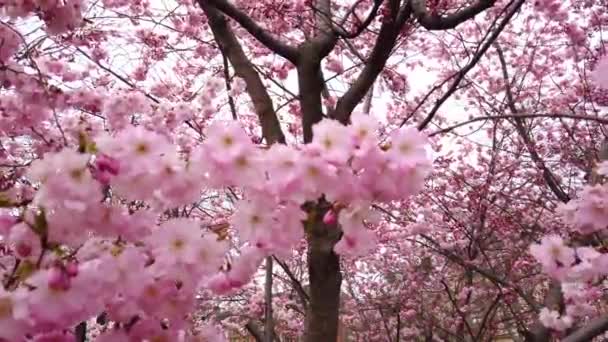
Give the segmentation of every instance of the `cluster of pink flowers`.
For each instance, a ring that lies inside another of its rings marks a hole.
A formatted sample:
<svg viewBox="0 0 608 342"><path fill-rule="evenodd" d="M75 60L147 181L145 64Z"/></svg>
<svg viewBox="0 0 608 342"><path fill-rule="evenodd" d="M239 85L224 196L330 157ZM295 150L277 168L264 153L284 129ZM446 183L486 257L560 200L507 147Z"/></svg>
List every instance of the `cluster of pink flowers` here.
<svg viewBox="0 0 608 342"><path fill-rule="evenodd" d="M533 244L530 248L531 255L541 264L543 272L560 281L564 295L566 306L565 312L561 313L544 308L540 315L540 321L546 326L562 332L572 326L574 319L592 316L595 312L590 304L598 299L599 289L596 284L597 280L608 275L608 253L602 253L594 248L587 246L571 247L560 237L556 235L542 237L540 244ZM563 219L575 232L584 236L588 236L593 233L605 234L608 227L607 203L608 195L605 185L595 185L584 188L579 199L570 202L561 207Z"/></svg>
<svg viewBox="0 0 608 342"><path fill-rule="evenodd" d="M601 300L602 294L602 289L589 283L579 283L581 282L569 283L562 283L562 291L566 305L565 309L563 313L545 308L541 309L539 316L540 322L545 326L558 331L564 331L572 327L577 318L592 317L598 314L597 309L591 304Z"/></svg>
<svg viewBox="0 0 608 342"><path fill-rule="evenodd" d="M608 227L608 188L603 185L596 185L592 186L586 186L581 192L581 196L578 200L573 200L564 205L559 208L563 216L565 222L582 234L589 234L604 230Z"/></svg>
<svg viewBox="0 0 608 342"><path fill-rule="evenodd" d="M26 175L38 188L29 205L21 207L21 215L16 217L7 212L2 218L1 236L8 242L17 263L0 295L0 330L0 338L17 341L27 334L41 338L50 334L61 335L65 329L103 312L122 329L100 335L99 340L153 339L163 337L173 340L193 341L200 337L190 329L189 313L195 310L197 292L206 288L220 294L242 287L251 280L263 258L272 254L286 258L303 237L307 214L302 205L323 198L330 207L323 220L332 227L339 223L344 235L334 249L340 254L361 255L373 250L375 238L371 229L377 219L370 209L373 202L397 200L414 194L420 189L431 165L425 136L414 128L395 130L388 144L381 146L376 135L377 124L370 116L355 114L349 127L328 119L314 126L313 143L298 147L276 144L268 148L259 148L238 124L217 122L208 127L205 141L193 151L182 151L163 134L125 123L122 130L97 136L92 142L84 138L79 149L64 148L32 163ZM196 202L205 188L216 189L235 186L244 196L236 204L231 222L237 233L241 253L227 270L223 270L229 243L202 228L202 223L192 218L167 218L163 215L169 210ZM126 96L112 102L112 112L127 112L129 107L142 98Z"/></svg>
<svg viewBox="0 0 608 342"><path fill-rule="evenodd" d="M59 34L76 28L82 22L82 13L84 6L82 0L66 0L62 1L50 0L2 0L0 3L0 13L12 17L24 17L29 16L35 13L46 23L46 31L51 34Z"/></svg>
<svg viewBox="0 0 608 342"><path fill-rule="evenodd" d="M314 126L314 142L297 149L290 146L275 144L266 150L257 148L243 130L235 124L229 124L227 129L217 124L210 127L207 141L191 157L194 168L204 172L207 184L214 186L240 186L246 197L237 203L232 222L241 239L249 244L246 255L240 257L235 268L214 278L212 286L222 292L226 292L247 282L255 271L263 255L271 253L285 257L304 234L300 222L306 219L306 213L300 209L305 201L315 201L322 196L333 205L325 216L335 216L332 223L339 222L344 234L335 247L337 253L345 255L359 255L367 253L374 247L375 235L366 225L376 222L370 209L372 201L388 201L407 197L419 191L431 167L426 148L426 138L413 127L395 131L391 138L391 146L380 147L375 134L377 126L371 117L361 114L354 114L351 126L344 126L333 120L326 120Z"/></svg>
<svg viewBox="0 0 608 342"><path fill-rule="evenodd" d="M591 281L608 273L608 254L602 253L590 247L570 247L565 244L562 238L553 235L543 237L540 244L533 244L530 248L531 254L538 260L542 267L544 272L558 280L566 282L577 281Z"/></svg>
<svg viewBox="0 0 608 342"><path fill-rule="evenodd" d="M541 265L543 272L560 282L565 301L566 307L563 313L545 308L540 312L539 320L547 327L559 331L564 331L572 326L575 319L592 316L596 313L590 304L597 300L601 292L596 281L608 275L608 253L603 253L597 249L588 245L586 238L596 234L603 236L608 232L608 184L600 183L583 187L579 197L559 206L557 211L561 214L562 220L571 230L575 234L584 238L570 245L561 237L557 235L544 236L539 243L530 245L530 253ZM605 57L596 67L592 74L595 82L601 87L608 86L605 81L608 70ZM608 176L608 161L603 161L597 165L594 171L600 177Z"/></svg>
<svg viewBox="0 0 608 342"><path fill-rule="evenodd" d="M595 312L591 304L598 300L598 296L601 292L597 285L597 280L608 275L608 253L602 253L592 247L585 246L577 247L568 246L561 237L554 235L542 237L540 244L533 244L530 248L531 255L541 264L543 272L557 280L561 283L566 306L565 311L561 313L544 308L541 312L539 319L545 326L559 331L563 331L571 326L576 319L593 316ZM586 219L583 223L589 223Z"/></svg>

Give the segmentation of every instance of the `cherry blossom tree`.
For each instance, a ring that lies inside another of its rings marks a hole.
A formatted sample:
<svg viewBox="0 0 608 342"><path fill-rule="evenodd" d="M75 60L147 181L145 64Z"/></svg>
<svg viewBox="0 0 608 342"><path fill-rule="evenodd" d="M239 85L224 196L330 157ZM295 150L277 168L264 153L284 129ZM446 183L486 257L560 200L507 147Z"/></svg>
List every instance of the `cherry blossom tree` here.
<svg viewBox="0 0 608 342"><path fill-rule="evenodd" d="M608 264L605 247L608 150L604 132L608 71L603 32L608 22L604 0L432 0L164 1L0 0L0 227L3 285L0 291L0 341L82 341L94 329L98 341L223 341L223 330L244 330L261 342L302 337L304 341L334 341L346 333L354 340L373 341L432 340L480 341L506 334L523 341L588 341L608 330L604 291Z"/></svg>

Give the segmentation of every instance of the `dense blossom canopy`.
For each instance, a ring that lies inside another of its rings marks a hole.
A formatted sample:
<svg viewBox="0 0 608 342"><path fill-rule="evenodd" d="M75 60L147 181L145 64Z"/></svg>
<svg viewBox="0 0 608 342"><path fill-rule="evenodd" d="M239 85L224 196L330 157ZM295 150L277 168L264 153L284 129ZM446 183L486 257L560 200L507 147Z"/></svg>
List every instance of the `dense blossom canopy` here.
<svg viewBox="0 0 608 342"><path fill-rule="evenodd" d="M359 341L484 341L503 335L526 341L587 341L608 331L606 300L608 204L608 137L605 130L608 87L608 59L603 32L608 25L605 0L256 0L0 0L0 323L0 341L98 341L224 341L229 334L252 334L258 341L287 340L303 335L306 341L334 341L339 332Z"/></svg>

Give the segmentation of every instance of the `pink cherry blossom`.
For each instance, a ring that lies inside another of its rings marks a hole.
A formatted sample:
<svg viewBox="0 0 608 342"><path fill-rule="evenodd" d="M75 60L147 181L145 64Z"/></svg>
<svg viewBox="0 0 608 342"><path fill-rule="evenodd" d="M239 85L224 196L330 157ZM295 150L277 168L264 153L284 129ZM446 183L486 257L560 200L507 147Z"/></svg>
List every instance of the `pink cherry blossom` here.
<svg viewBox="0 0 608 342"><path fill-rule="evenodd" d="M539 319L543 325L552 329L559 331L563 331L571 327L573 323L572 318L568 316L560 316L559 312L545 308L540 310Z"/></svg>
<svg viewBox="0 0 608 342"><path fill-rule="evenodd" d="M592 79L595 83L597 85L603 88L608 88L608 56L605 55L600 58L592 73Z"/></svg>
<svg viewBox="0 0 608 342"><path fill-rule="evenodd" d="M327 160L339 163L345 163L349 157L353 146L352 142L350 138L349 129L345 126L334 120L324 120L314 125L313 130L314 138L312 144L314 148L318 149Z"/></svg>
<svg viewBox="0 0 608 342"><path fill-rule="evenodd" d="M423 162L427 160L427 153L426 149L427 139L424 134L420 132L414 127L408 127L394 131L391 135L391 146L388 151L388 153L393 162L403 165L414 165L419 162Z"/></svg>
<svg viewBox="0 0 608 342"><path fill-rule="evenodd" d="M554 235L542 237L540 244L534 244L530 246L530 254L543 266L543 270L549 274L558 277L562 277L575 262L575 251L571 248L566 246L562 238Z"/></svg>

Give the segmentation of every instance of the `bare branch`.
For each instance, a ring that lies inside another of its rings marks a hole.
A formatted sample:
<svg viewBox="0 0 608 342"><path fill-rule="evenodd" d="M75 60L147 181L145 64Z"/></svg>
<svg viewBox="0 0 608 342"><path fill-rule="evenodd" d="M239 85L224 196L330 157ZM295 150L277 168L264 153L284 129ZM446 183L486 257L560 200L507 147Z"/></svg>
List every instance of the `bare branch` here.
<svg viewBox="0 0 608 342"><path fill-rule="evenodd" d="M294 275L286 264L278 259L279 258L274 257L274 259L279 265L287 275L291 279L292 285L296 291L304 308L306 308L309 298L300 281Z"/></svg>
<svg viewBox="0 0 608 342"><path fill-rule="evenodd" d="M522 113L520 114L513 114L490 116L476 117L471 119L437 131L430 133L429 136L432 136L446 133L458 128L474 122L490 120L496 120L516 118L556 118L554 119L563 118L582 120L593 121L604 124L608 124L608 118L604 118L580 115L570 114L526 114Z"/></svg>
<svg viewBox="0 0 608 342"><path fill-rule="evenodd" d="M373 21L375 19L380 6L384 0L374 0L374 4L370 12L367 16L356 28L353 32L346 32L343 27L350 15L354 15L356 8L360 1L358 1L354 4L352 6L343 19L338 28L333 28L341 38L350 39L357 37L364 31L367 29L367 28Z"/></svg>
<svg viewBox="0 0 608 342"><path fill-rule="evenodd" d="M221 50L222 57L223 61L223 65L224 77L227 91L228 95L228 101L232 116L233 120L237 120L238 116L236 110L234 99L231 93L232 88L230 78L229 63L228 58L225 54L223 50Z"/></svg>
<svg viewBox="0 0 608 342"><path fill-rule="evenodd" d="M536 150L534 143L529 136L524 126L523 118L519 117L515 117L514 120L516 130L522 139L532 159L543 173L543 177L548 186L558 199L564 203L566 203L571 199L568 195L562 188L559 181L547 166ZM517 114L520 112L516 107L514 98L511 89L511 85L509 78L506 61L503 54L502 50L498 44L495 44L501 67L505 84L506 95L507 101L507 105L512 114Z"/></svg>
<svg viewBox="0 0 608 342"><path fill-rule="evenodd" d="M423 130L431 121L443 103L457 90L460 83L466 75L481 59L481 58L490 47L494 43L511 19L519 10L525 1L526 0L516 0L516 3L511 2L512 8L505 16L498 26L479 49L470 62L457 73L454 81L447 92L438 100L436 102L432 109L422 122L419 124L418 129ZM405 119L401 124L401 125L405 124Z"/></svg>

